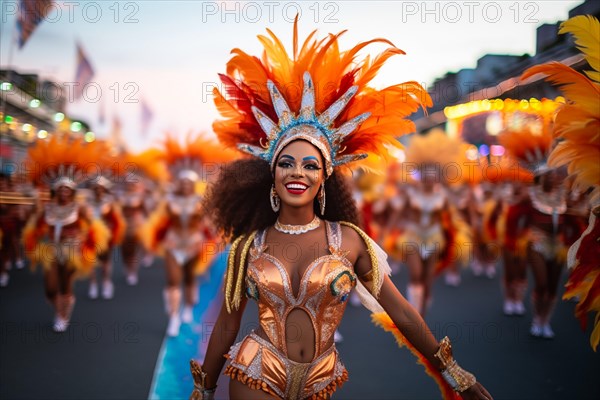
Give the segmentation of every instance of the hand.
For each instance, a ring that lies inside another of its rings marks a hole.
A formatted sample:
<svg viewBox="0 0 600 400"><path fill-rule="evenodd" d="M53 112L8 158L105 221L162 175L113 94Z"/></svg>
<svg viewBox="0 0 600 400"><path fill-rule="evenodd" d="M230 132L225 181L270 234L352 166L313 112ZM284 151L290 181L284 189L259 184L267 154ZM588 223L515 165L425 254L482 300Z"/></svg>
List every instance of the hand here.
<svg viewBox="0 0 600 400"><path fill-rule="evenodd" d="M189 400L204 400L204 395L203 397L202 389L204 389L204 382L206 375L202 370L201 366L194 360L190 360L190 371L192 375L194 382L194 388L190 396Z"/></svg>
<svg viewBox="0 0 600 400"><path fill-rule="evenodd" d="M472 399L491 400L493 399L487 390L478 382L477 382L466 390L460 394L463 399L468 400Z"/></svg>

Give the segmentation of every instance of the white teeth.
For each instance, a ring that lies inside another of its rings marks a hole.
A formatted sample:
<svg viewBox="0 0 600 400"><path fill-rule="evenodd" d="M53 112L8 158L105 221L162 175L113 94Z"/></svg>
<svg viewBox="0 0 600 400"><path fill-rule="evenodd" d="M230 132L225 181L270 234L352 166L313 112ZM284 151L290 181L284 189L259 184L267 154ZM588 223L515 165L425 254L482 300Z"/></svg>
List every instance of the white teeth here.
<svg viewBox="0 0 600 400"><path fill-rule="evenodd" d="M286 188L290 189L305 190L309 187L301 184L288 184L287 183Z"/></svg>

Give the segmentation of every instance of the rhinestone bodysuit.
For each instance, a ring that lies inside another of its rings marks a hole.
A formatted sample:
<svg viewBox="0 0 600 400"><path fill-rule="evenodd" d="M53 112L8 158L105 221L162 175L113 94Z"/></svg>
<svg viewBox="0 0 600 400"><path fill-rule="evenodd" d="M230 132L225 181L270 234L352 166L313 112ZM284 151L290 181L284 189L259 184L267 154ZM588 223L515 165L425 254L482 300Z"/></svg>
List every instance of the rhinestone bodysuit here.
<svg viewBox="0 0 600 400"><path fill-rule="evenodd" d="M253 387L286 399L303 399L318 395L330 394L347 379L347 372L340 360L335 345L328 345L343 315L350 292L356 285L356 277L351 263L341 250L341 231L339 223L326 222L329 254L315 259L305 271L301 279L298 293L294 294L288 272L279 260L266 252L266 231L258 232L251 247L246 278L246 296L258 302L260 326L269 340L264 339L253 332L233 347L227 356L231 362L225 373ZM286 318L295 309L304 310L310 318L315 335L315 350L313 360L309 363L297 363L287 358L286 335Z"/></svg>

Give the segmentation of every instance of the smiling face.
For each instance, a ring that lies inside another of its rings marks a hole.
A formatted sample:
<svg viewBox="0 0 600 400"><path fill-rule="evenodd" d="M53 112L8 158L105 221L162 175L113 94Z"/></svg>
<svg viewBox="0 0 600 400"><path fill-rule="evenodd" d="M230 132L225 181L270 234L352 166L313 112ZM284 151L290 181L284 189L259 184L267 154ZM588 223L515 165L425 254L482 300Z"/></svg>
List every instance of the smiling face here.
<svg viewBox="0 0 600 400"><path fill-rule="evenodd" d="M69 187L67 186L59 186L56 191L56 195L57 201L60 205L66 204L74 200L75 191Z"/></svg>
<svg viewBox="0 0 600 400"><path fill-rule="evenodd" d="M313 202L319 191L321 185L324 179L324 173L322 157L318 149L311 144L303 140L298 140L289 144L283 148L278 157L275 168L275 189L281 200L283 205L300 208L308 206L312 207Z"/></svg>
<svg viewBox="0 0 600 400"><path fill-rule="evenodd" d="M189 196L193 194L194 194L195 188L195 183L192 181L188 179L181 179L179 182L180 192L182 196Z"/></svg>
<svg viewBox="0 0 600 400"><path fill-rule="evenodd" d="M94 193L97 198L101 198L105 193L108 193L108 190L104 187L100 185L96 184L93 188Z"/></svg>

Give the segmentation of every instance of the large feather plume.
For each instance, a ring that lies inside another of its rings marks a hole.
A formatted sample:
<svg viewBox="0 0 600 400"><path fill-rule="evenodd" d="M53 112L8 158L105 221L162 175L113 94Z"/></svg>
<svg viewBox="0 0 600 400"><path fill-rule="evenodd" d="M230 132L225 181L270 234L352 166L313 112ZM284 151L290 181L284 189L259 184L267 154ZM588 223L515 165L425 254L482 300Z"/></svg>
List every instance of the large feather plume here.
<svg viewBox="0 0 600 400"><path fill-rule="evenodd" d="M396 137L415 131L415 125L405 118L421 107L432 106L432 100L423 87L416 82L407 82L376 90L367 86L389 58L404 52L385 39L379 38L360 43L346 51L340 51L338 39L344 32L331 34L320 40L316 38L316 31L311 32L299 47L297 19L294 26L292 55L288 53L281 41L271 30L267 29L267 35L257 36L264 49L261 58L252 56L237 48L232 50L233 56L227 64L226 74L221 74L222 90L214 89L214 101L223 119L213 122L213 129L223 144L232 148L241 143L264 147L267 138L252 114L251 107L256 106L273 120L277 119L266 84L269 79L276 84L293 112L299 112L303 83L303 73L309 72L314 82L316 111L319 115L352 86L357 84L358 92L334 122L335 127L352 118L368 111L372 114L356 131L346 137L340 147L340 154L371 153L386 155L387 151L384 144L400 147ZM360 59L358 53L367 46L376 43L390 46L373 58L367 57Z"/></svg>
<svg viewBox="0 0 600 400"><path fill-rule="evenodd" d="M525 128L518 130L508 130L503 132L498 138L500 144L504 146L509 156L517 160L522 167L534 173L539 172L546 166L553 142L552 132L548 127L544 127L540 132L533 132L530 128Z"/></svg>
<svg viewBox="0 0 600 400"><path fill-rule="evenodd" d="M571 33L574 37L577 48L582 51L589 65L592 67L593 71L585 71L589 78L596 82L600 82L600 25L595 17L587 15L576 16L562 23L559 30L559 34Z"/></svg>
<svg viewBox="0 0 600 400"><path fill-rule="evenodd" d="M82 167L87 160L80 155L85 154L83 149L86 145L81 138L72 139L65 135L53 134L47 139L37 139L33 146L28 149L28 155L25 162L26 164L28 178L36 185L43 186L49 186L60 176L65 176L76 182L82 180Z"/></svg>
<svg viewBox="0 0 600 400"><path fill-rule="evenodd" d="M183 170L191 170L196 172L203 180L208 179L211 172L216 173L218 169L214 168L219 164L233 160L239 156L239 152L229 149L225 149L215 140L211 139L203 134L193 134L189 132L183 144L172 134L168 133L162 144L162 148L158 153L158 159L165 167L168 171L171 180L176 179L179 172Z"/></svg>
<svg viewBox="0 0 600 400"><path fill-rule="evenodd" d="M575 42L594 71L586 71L587 76L557 62L553 62L532 67L524 72L521 79L525 79L539 73L546 75L548 81L560 86L568 102L558 110L555 119L555 136L561 141L550 155L549 164L555 166L568 165L568 172L575 177L575 185L584 191L592 186L596 187L596 200L600 200L600 121L600 22L592 16L576 16L561 24L559 33L572 33L575 37Z"/></svg>
<svg viewBox="0 0 600 400"><path fill-rule="evenodd" d="M451 163L461 158L462 143L459 139L451 138L441 130L435 129L424 135L414 135L411 139L406 149L406 163L414 163L419 167L425 164L434 164L438 165L442 168Z"/></svg>
<svg viewBox="0 0 600 400"><path fill-rule="evenodd" d="M596 312L594 327L590 341L595 351L600 341L600 226L598 217L600 212L600 22L592 16L577 16L561 24L559 33L570 33L574 35L576 44L593 70L586 72L587 76L559 63L551 63L533 67L524 72L522 80L538 73L546 74L549 81L560 86L569 103L558 110L555 119L555 135L560 141L550 156L549 163L554 166L567 165L569 173L575 177L575 184L584 191L591 187L595 188L591 200L593 209L587 229L569 251L568 264L572 268L563 298L579 297L575 312L584 328L588 313Z"/></svg>
<svg viewBox="0 0 600 400"><path fill-rule="evenodd" d="M125 177L125 179L131 178L135 176L139 176L147 178L157 183L165 183L168 179L168 172L163 162L161 162L161 151L155 148L151 148L139 153L125 153L120 155L117 163L114 164L116 173Z"/></svg>

